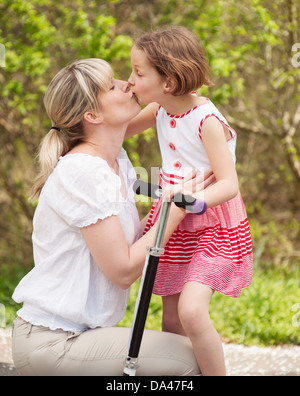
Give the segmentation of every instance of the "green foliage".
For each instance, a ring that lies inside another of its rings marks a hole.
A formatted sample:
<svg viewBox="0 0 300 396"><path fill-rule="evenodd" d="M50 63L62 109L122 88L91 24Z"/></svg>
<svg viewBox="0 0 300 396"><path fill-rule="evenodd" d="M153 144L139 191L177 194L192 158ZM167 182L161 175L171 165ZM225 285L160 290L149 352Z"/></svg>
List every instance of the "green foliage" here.
<svg viewBox="0 0 300 396"><path fill-rule="evenodd" d="M15 258L24 257L24 244L26 253L23 264L28 267L32 260L30 235L31 231L31 223L34 207L28 202L29 188L35 173L35 168L33 160L42 137L48 132L50 125L42 104L43 96L50 81L57 71L76 58L102 57L111 63L112 59L117 70L123 62L128 62L132 40L129 36L116 34L114 17L98 14L93 7L86 9L83 2L79 0L56 3L46 0L36 1L32 0L3 0L0 4L0 43L5 45L6 53L6 67L0 69L0 189L1 217L0 232L0 260L6 260L14 252ZM18 232L22 228L24 234ZM14 249L17 243L18 249Z"/></svg>
<svg viewBox="0 0 300 396"><path fill-rule="evenodd" d="M16 316L16 311L22 306L16 303L10 298L16 286L20 280L24 277L26 273L26 269L22 265L22 263L12 266L1 262L0 292L0 303L4 305L5 309L5 317L7 326L12 326L12 322Z"/></svg>
<svg viewBox="0 0 300 396"><path fill-rule="evenodd" d="M152 330L161 330L162 316L162 310L161 297L153 295L151 299L147 318L145 328ZM130 297L125 317L123 319L118 325L118 327L131 327L133 319L134 312L136 300L140 284L139 280L132 286L131 290Z"/></svg>
<svg viewBox="0 0 300 396"><path fill-rule="evenodd" d="M290 343L299 344L300 340L299 328L294 325L293 320L295 313L291 308L300 301L299 269L294 270L292 274L287 276L279 272L270 271L264 272L256 270L254 278L253 285L244 291L239 299L232 300L218 294L214 295L211 305L211 312L212 318L223 338L228 341L250 345L259 345L263 346L272 345L286 344Z"/></svg>

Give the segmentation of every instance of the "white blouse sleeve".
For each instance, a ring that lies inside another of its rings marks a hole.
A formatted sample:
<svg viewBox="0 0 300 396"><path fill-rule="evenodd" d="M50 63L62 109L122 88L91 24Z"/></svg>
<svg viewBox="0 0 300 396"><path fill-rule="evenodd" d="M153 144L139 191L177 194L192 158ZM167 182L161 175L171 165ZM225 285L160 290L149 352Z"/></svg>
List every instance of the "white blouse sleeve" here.
<svg viewBox="0 0 300 396"><path fill-rule="evenodd" d="M85 227L96 223L100 219L104 219L110 216L119 214L120 210L120 206L123 199L120 191L121 183L120 178L112 172L106 161L98 157L94 157L80 154L76 154L61 158L56 168L51 176L54 178L52 186L52 192L48 197L48 202L52 207L69 225L77 227Z"/></svg>

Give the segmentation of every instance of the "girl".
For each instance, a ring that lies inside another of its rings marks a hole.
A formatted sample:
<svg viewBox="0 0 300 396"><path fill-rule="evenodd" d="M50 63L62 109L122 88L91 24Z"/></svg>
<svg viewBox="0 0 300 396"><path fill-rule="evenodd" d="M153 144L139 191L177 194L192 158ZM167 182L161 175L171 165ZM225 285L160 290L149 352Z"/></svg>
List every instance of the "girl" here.
<svg viewBox="0 0 300 396"><path fill-rule="evenodd" d="M198 198L202 198L207 204L208 210L201 216L188 214L171 237L161 258L153 293L163 296L163 330L179 334L187 334L191 340L198 363L204 375L225 375L225 367L222 344L209 316L209 304L214 291L233 297L239 297L242 289L250 285L252 281L252 251L250 231L244 206L240 195L235 165L236 132L230 127L226 120L210 100L191 93L203 85L210 85L210 70L203 51L194 34L181 27L145 34L136 41L131 53L132 71L129 81L132 90L141 105L150 103L130 124L126 134L126 138L146 129L156 123L162 159L160 182L163 187L178 184L190 169L195 167L204 172L211 168L217 181L203 192L194 194ZM160 207L160 200L153 204L146 228L146 232L156 222Z"/></svg>

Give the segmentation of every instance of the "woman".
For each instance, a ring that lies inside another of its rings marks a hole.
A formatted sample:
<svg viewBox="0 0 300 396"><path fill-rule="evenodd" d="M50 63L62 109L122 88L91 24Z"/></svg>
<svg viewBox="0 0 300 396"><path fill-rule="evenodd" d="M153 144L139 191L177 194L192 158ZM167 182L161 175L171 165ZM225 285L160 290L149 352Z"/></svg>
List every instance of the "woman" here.
<svg viewBox="0 0 300 396"><path fill-rule="evenodd" d="M140 107L126 82L114 80L111 68L105 61L97 59L76 61L58 73L51 82L46 93L44 103L53 126L41 145L39 156L41 170L34 185L32 198L40 198L33 222L33 244L35 267L19 284L13 295L14 300L24 305L14 322L13 337L13 356L16 368L21 375L121 375L129 337L129 329L113 327L123 318L127 305L130 285L141 275L146 254L146 246L151 245L155 234L155 226L139 240L140 227L131 186L135 178L135 173L122 146L125 133L130 120L140 112ZM145 331L140 354L138 375L197 375L199 371L189 340L185 337L161 332ZM172 205L164 240L164 245L184 216L184 212Z"/></svg>

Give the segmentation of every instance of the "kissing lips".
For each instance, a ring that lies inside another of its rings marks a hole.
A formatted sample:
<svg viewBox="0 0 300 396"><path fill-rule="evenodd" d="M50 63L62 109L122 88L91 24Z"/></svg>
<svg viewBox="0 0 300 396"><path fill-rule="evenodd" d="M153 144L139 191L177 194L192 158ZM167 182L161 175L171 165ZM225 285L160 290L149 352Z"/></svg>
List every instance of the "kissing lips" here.
<svg viewBox="0 0 300 396"><path fill-rule="evenodd" d="M137 96L136 97L135 93L133 93L132 98L133 99L139 104Z"/></svg>

